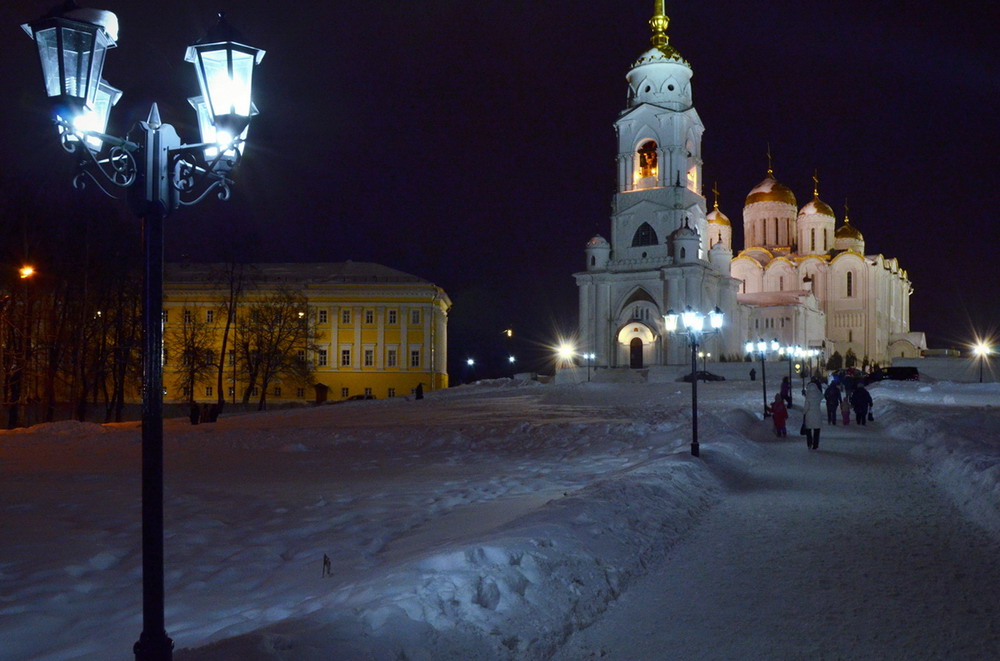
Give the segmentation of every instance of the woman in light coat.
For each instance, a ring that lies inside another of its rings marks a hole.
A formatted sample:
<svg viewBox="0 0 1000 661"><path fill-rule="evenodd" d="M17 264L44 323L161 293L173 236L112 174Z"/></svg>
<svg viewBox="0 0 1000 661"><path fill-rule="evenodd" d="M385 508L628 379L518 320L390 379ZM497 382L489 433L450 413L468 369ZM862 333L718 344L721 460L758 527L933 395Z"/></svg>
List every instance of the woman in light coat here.
<svg viewBox="0 0 1000 661"><path fill-rule="evenodd" d="M805 387L803 394L805 398L804 411L804 420L803 425L806 431L807 445L808 449L818 449L820 430L823 419L821 404L824 399L822 388L818 378L814 377Z"/></svg>

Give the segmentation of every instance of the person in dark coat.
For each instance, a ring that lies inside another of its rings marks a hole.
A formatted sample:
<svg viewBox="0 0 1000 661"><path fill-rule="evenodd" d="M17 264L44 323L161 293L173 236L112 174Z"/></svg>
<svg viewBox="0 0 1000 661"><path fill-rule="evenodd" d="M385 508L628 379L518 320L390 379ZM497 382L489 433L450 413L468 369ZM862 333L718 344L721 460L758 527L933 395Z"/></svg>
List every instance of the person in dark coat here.
<svg viewBox="0 0 1000 661"><path fill-rule="evenodd" d="M827 415L827 420L828 424L836 425L837 415L839 407L842 397L839 386L835 382L831 382L824 391L824 398L826 403Z"/></svg>
<svg viewBox="0 0 1000 661"><path fill-rule="evenodd" d="M866 424L869 411L873 405L873 401L870 394L862 383L858 383L855 388L851 396L851 403L855 413L857 424L862 425Z"/></svg>
<svg viewBox="0 0 1000 661"><path fill-rule="evenodd" d="M780 394L777 394L771 406L771 414L776 436L781 437L787 437L787 431L786 424L788 416L788 412L786 408L783 400Z"/></svg>
<svg viewBox="0 0 1000 661"><path fill-rule="evenodd" d="M787 376L783 377L780 389L780 394L781 398L786 404L788 408L792 408L791 383Z"/></svg>

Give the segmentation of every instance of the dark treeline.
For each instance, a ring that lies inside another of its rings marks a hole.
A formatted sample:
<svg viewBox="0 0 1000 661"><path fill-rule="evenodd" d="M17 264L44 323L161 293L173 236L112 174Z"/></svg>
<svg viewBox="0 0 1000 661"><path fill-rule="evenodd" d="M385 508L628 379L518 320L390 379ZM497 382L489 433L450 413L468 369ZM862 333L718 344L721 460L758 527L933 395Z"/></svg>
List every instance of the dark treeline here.
<svg viewBox="0 0 1000 661"><path fill-rule="evenodd" d="M60 191L56 197L41 182L36 186L0 181L0 378L5 416L3 423L9 428L67 417L120 421L126 399L136 394L136 385L141 379L141 258L139 222L125 212L120 202L100 199L92 192ZM34 270L29 276L20 271L26 265Z"/></svg>

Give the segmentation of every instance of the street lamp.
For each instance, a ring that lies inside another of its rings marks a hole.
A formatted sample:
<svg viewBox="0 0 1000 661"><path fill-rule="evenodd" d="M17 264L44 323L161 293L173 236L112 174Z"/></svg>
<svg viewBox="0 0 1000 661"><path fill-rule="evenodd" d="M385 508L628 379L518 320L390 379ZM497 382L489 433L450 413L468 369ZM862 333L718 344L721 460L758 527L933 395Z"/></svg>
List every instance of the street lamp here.
<svg viewBox="0 0 1000 661"><path fill-rule="evenodd" d="M78 170L72 185L81 190L90 181L111 198L126 192L133 213L142 219L142 239L144 255L143 332L142 493L143 630L133 649L137 661L171 660L173 644L164 627L162 310L163 288L163 221L177 207L197 204L214 190L223 201L230 197L230 173L240 159L246 129L255 110L251 98L252 73L265 51L247 45L222 16L206 37L187 49L185 59L194 64L208 113L201 129L211 126L213 135L202 134L202 143L183 145L172 125L162 123L154 102L145 122L139 122L125 138L105 134L110 111L122 94L101 78L108 49L118 46L118 20L113 12L79 7L73 0L69 0L37 20L21 25L38 49L45 88L64 150L78 157ZM107 156L99 156L109 146Z"/></svg>
<svg viewBox="0 0 1000 661"><path fill-rule="evenodd" d="M978 356L979 364L979 382L983 384L983 368L984 364L989 358L992 352L992 347L984 342L978 342L974 347L974 353Z"/></svg>
<svg viewBox="0 0 1000 661"><path fill-rule="evenodd" d="M745 346L746 353L752 354L756 351L760 357L762 368L761 373L763 400L763 418L770 417L770 410L768 403L766 385L766 351L778 352L780 345L776 338L769 343L760 338L756 343L748 341Z"/></svg>
<svg viewBox="0 0 1000 661"><path fill-rule="evenodd" d="M698 357L702 359L702 368L703 366L702 372L707 372L707 358L711 357L711 352L706 352L698 351Z"/></svg>
<svg viewBox="0 0 1000 661"><path fill-rule="evenodd" d="M581 354L587 363L587 379L589 383L591 380L591 366L592 362L596 359L596 354L592 352Z"/></svg>
<svg viewBox="0 0 1000 661"><path fill-rule="evenodd" d="M700 455L700 447L698 437L697 392L697 366L698 348L705 336L719 333L723 325L724 316L721 310L717 307L705 315L698 313L689 306L679 315L671 309L664 316L664 325L667 333L686 336L691 349L692 416L692 431L691 454L696 457ZM706 317L708 322L708 328L705 327ZM683 323L683 327L679 327L679 322Z"/></svg>

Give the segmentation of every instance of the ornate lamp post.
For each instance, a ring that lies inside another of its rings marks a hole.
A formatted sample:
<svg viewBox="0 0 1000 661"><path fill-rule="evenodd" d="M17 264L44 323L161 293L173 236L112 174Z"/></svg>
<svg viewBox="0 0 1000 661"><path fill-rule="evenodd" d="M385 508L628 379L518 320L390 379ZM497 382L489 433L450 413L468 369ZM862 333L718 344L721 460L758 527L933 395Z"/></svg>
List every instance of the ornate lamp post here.
<svg viewBox="0 0 1000 661"><path fill-rule="evenodd" d="M791 386L793 383L793 361L800 356L802 349L797 346L788 346L779 348L779 355L784 355L788 361L788 378L790 386L789 391L789 408L792 408L792 390Z"/></svg>
<svg viewBox="0 0 1000 661"><path fill-rule="evenodd" d="M587 379L589 383L591 380L591 366L596 357L596 353L590 352L588 353L584 353L583 356L587 363Z"/></svg>
<svg viewBox="0 0 1000 661"><path fill-rule="evenodd" d="M142 219L142 241L144 250L142 476L143 630L133 649L137 661L171 660L173 644L164 627L163 513L162 328L163 222L173 210L200 202L214 189L222 200L230 198L231 172L241 159L247 128L255 109L251 101L252 74L265 52L248 44L222 17L202 40L188 48L185 59L194 64L203 97L191 101L206 106L200 113L201 143L183 145L172 125L162 123L155 102L145 122L140 122L123 138L105 133L111 108L122 94L101 78L107 51L118 44L118 19L112 12L81 7L69 0L48 14L22 26L38 48L46 93L49 97L63 148L78 158L78 171L72 183L79 190L91 182L111 198L127 197L133 212Z"/></svg>
<svg viewBox="0 0 1000 661"><path fill-rule="evenodd" d="M761 339L756 342L747 342L745 346L746 352L750 354L757 352L760 358L762 367L761 374L763 401L763 418L770 417L770 410L768 403L766 385L766 351L778 352L780 345L775 338L769 343Z"/></svg>
<svg viewBox="0 0 1000 661"><path fill-rule="evenodd" d="M698 348L705 336L719 333L724 323L724 316L721 310L717 307L706 315L701 314L695 311L688 306L680 316L671 309L664 316L665 329L669 333L686 337L691 349L692 416L692 431L691 454L696 457L700 455L700 447L698 437L697 392L697 368ZM684 326L679 327L679 322Z"/></svg>

